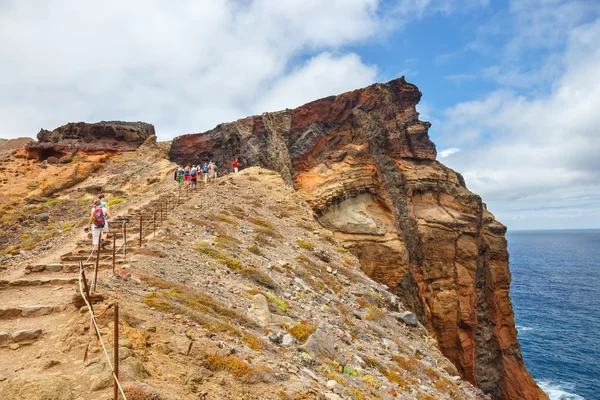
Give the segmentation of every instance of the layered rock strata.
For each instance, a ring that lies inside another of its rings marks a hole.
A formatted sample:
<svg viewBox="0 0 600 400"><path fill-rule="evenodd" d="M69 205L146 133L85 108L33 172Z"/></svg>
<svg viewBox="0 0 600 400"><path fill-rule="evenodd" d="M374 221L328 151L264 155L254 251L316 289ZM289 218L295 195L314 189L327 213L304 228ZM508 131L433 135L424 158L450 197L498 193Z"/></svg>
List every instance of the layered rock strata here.
<svg viewBox="0 0 600 400"><path fill-rule="evenodd" d="M155 134L154 126L143 122L102 121L97 123L86 123L82 122L66 124L51 131L41 129L37 136L38 141L27 144L26 149L28 157L42 161L52 157L59 159L73 155L78 151L87 152L123 152L135 150L149 137Z"/></svg>
<svg viewBox="0 0 600 400"><path fill-rule="evenodd" d="M415 107L422 96L417 87L400 78L384 84L375 84L366 88L318 100L292 110L263 114L220 125L208 132L181 136L174 140L170 152L171 159L179 163L198 163L212 159L226 170L235 156L242 166L258 165L277 171L304 196L324 226L333 231L346 248L359 257L364 271L377 280L386 284L412 308L422 322L435 336L444 355L454 363L463 377L492 395L493 399L547 399L528 373L522 360L509 294L510 276L504 226L495 220L479 196L468 190L461 175L436 161L436 150L428 135L429 123L420 121Z"/></svg>

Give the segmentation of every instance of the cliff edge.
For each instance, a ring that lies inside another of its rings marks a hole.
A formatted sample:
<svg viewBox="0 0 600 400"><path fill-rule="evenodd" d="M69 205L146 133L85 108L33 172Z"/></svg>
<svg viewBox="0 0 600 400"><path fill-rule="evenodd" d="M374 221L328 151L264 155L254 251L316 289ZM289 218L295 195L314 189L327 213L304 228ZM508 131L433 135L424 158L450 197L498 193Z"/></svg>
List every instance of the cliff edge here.
<svg viewBox="0 0 600 400"><path fill-rule="evenodd" d="M385 284L408 305L437 340L442 353L455 364L460 375L497 399L548 399L525 369L517 336L509 292L511 276L509 270L505 227L494 219L479 196L469 191L461 175L436 161L436 148L427 135L430 124L419 120L415 107L422 95L417 87L399 79L312 102L295 109L263 114L220 125L205 133L183 135L173 140L169 158L179 163L198 163L213 159L223 170L236 156L242 167L256 165L278 171L286 182L300 192L323 226L332 231L343 246L359 258L363 270L374 279Z"/></svg>

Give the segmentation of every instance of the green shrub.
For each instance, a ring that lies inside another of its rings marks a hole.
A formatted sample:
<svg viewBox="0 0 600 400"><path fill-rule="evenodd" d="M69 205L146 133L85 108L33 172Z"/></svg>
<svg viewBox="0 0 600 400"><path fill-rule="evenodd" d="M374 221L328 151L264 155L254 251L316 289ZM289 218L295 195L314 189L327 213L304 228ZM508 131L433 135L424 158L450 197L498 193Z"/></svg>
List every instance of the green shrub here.
<svg viewBox="0 0 600 400"><path fill-rule="evenodd" d="M289 306L282 300L270 293L267 293L267 297L273 301L282 312L286 312L290 310Z"/></svg>
<svg viewBox="0 0 600 400"><path fill-rule="evenodd" d="M296 242L299 247L303 249L307 249L310 250L314 249L314 245L311 244L302 240L297 240Z"/></svg>
<svg viewBox="0 0 600 400"><path fill-rule="evenodd" d="M127 199L126 197L118 196L113 198L112 198L107 201L107 206L110 207L111 207L120 203L127 201Z"/></svg>

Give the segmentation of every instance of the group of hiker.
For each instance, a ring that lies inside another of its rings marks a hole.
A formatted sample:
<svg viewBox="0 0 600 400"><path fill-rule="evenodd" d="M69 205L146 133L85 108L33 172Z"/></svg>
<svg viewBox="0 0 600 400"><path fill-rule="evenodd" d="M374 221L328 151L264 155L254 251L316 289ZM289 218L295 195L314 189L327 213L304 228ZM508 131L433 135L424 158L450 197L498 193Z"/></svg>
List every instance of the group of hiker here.
<svg viewBox="0 0 600 400"><path fill-rule="evenodd" d="M174 172L174 180L180 185L184 185L191 189L196 189L199 177L201 176L202 180L205 185L209 182L217 178L217 166L212 160L207 163L206 162L202 165L188 165L184 168L181 164ZM232 163L233 170L237 173L239 170L239 163L236 157Z"/></svg>
<svg viewBox="0 0 600 400"><path fill-rule="evenodd" d="M110 211L106 201L105 196L102 194L94 201L90 216L90 220L92 236L92 244L94 248L94 253L96 252L99 244L103 249L108 235L109 229L108 221L111 217ZM205 186L209 180L213 180L217 178L217 168L215 162L211 161L202 165L185 166L187 167L179 166L174 173L174 180L180 185L185 185L192 189L196 189L199 176L201 175ZM239 163L236 157L232 163L232 168L236 174L239 170Z"/></svg>

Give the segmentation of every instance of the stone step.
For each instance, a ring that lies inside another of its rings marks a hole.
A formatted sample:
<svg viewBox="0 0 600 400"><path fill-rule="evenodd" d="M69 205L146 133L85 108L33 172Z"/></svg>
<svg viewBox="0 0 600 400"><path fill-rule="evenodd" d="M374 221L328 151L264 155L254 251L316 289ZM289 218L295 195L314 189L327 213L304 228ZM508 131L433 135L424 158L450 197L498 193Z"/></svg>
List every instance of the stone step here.
<svg viewBox="0 0 600 400"><path fill-rule="evenodd" d="M56 312L60 312L64 310L66 306L56 305L23 305L25 306L7 307L0 307L0 319L8 319L23 318L36 317L48 315Z"/></svg>
<svg viewBox="0 0 600 400"><path fill-rule="evenodd" d="M73 262L64 262L62 263L31 265L27 266L24 272L26 274L34 274L48 272L53 273L57 273L61 272L66 273L75 273L79 272L79 263ZM112 259L110 260L101 260L99 263L99 269L107 269L112 268ZM95 266L95 259L90 259L90 262L84 263L84 267L89 266ZM119 266L124 262L121 260L117 260L116 265Z"/></svg>
<svg viewBox="0 0 600 400"><path fill-rule="evenodd" d="M73 255L67 254L62 256L61 257L61 261L70 262L85 261L83 262L95 263L96 258L97 256L93 254L90 258L89 255ZM108 253L100 253L100 260L105 261L110 260L112 263L112 252ZM120 253L116 253L115 258L116 262L122 262L122 253L118 252Z"/></svg>
<svg viewBox="0 0 600 400"><path fill-rule="evenodd" d="M16 349L23 345L31 344L40 339L43 333L43 330L39 328L29 329L19 330L11 332L0 332L0 347L10 347Z"/></svg>
<svg viewBox="0 0 600 400"><path fill-rule="evenodd" d="M70 285L74 284L79 281L76 275L75 277L68 277L70 278L60 277L55 278L47 277L28 279L22 278L11 281L0 281L0 288L15 287L41 286L50 285L56 286L57 285Z"/></svg>

